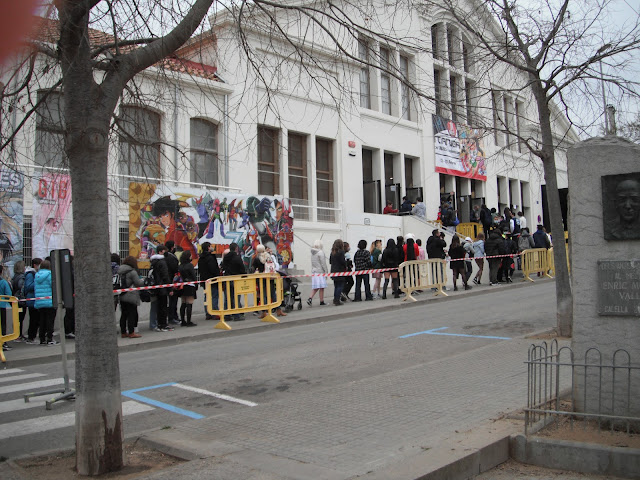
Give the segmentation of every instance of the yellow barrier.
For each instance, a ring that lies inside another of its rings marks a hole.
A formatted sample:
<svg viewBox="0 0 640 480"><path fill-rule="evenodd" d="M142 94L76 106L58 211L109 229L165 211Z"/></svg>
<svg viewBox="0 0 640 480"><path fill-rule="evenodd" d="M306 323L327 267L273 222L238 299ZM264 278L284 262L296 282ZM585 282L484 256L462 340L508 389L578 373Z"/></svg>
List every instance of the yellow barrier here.
<svg viewBox="0 0 640 480"><path fill-rule="evenodd" d="M6 362L2 347L5 342L13 340L18 338L20 332L19 317L20 308L18 305L18 301L17 297L11 296L0 296L0 302L6 302L11 303L11 307L13 328L13 333L5 335L6 334L0 334L0 359L3 363Z"/></svg>
<svg viewBox="0 0 640 480"><path fill-rule="evenodd" d="M228 330L232 329L224 320L225 315L230 315L248 312L266 311L267 315L261 320L264 322L279 323L278 319L270 311L281 306L283 299L283 286L282 277L276 273L258 273L245 275L223 276L207 280L205 284L205 298L204 303L210 315L217 315L221 318L214 328ZM218 291L218 309L214 309L212 302L212 288ZM260 295L261 305L258 304L258 295Z"/></svg>
<svg viewBox="0 0 640 480"><path fill-rule="evenodd" d="M415 260L403 262L399 267L399 274L400 288L406 295L403 301L409 300L414 301L418 301L410 294L414 291L434 288L437 289L435 295L442 295L447 296L443 289L447 281L446 268L446 262L442 259L430 259L428 260Z"/></svg>
<svg viewBox="0 0 640 480"><path fill-rule="evenodd" d="M475 240L479 232L483 232L483 228L481 224L473 222L469 222L467 223L461 223L456 226L456 231L461 238L469 237L473 240Z"/></svg>
<svg viewBox="0 0 640 480"><path fill-rule="evenodd" d="M522 266L524 277L527 280L534 282L535 281L529 277L533 273L539 273L550 278L554 278L549 274L549 270L552 268L549 263L549 258L553 259L553 252L544 248L525 249L521 254L522 258Z"/></svg>

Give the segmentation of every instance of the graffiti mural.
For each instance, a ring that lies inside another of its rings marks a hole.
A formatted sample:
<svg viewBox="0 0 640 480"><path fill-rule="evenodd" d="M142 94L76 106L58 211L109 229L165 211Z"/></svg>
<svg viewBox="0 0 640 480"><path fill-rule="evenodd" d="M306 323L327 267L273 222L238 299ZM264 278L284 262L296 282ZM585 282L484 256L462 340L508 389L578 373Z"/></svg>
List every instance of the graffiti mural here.
<svg viewBox="0 0 640 480"><path fill-rule="evenodd" d="M7 276L10 278L13 274L13 265L18 261L23 260L23 201L24 177L22 173L6 168L0 168L0 263L9 269Z"/></svg>
<svg viewBox="0 0 640 480"><path fill-rule="evenodd" d="M220 255L232 243L237 243L247 265L259 243L272 249L276 254L280 263L286 268L292 262L293 232L293 212L289 200L279 196L248 195L220 191L183 188L131 182L129 186L129 253L137 258L142 266L155 253L157 246L171 240L184 251L191 251L195 263L201 250L200 245L206 241L215 246L215 252Z"/></svg>
<svg viewBox="0 0 640 480"><path fill-rule="evenodd" d="M32 231L32 257L44 258L50 255L50 251L56 249L68 249L73 253L73 230L71 204L71 180L69 174L45 173L40 177L32 178L33 208Z"/></svg>

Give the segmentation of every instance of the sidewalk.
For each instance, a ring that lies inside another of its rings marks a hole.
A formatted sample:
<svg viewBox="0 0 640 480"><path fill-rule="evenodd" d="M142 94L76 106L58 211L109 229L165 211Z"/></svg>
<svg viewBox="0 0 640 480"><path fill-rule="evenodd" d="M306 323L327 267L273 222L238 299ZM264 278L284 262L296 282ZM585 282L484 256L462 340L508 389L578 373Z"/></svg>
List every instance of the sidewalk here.
<svg viewBox="0 0 640 480"><path fill-rule="evenodd" d="M396 310L400 305L440 301L451 301L460 296L474 296L501 290L523 288L531 283L522 281L521 277L515 277L514 283L491 287L487 285L474 286L472 290L454 292L450 286L447 290L447 297L436 297L432 291L425 291L419 295L414 295L418 302L403 301L404 297L395 300L391 295L385 300L354 302L346 302L344 306L336 307L331 304L333 285L325 290L327 306L320 306L317 294L311 308L306 303L309 287L303 285L301 310L294 309L284 317L279 317L281 324L276 324L261 322L258 317L250 313L245 314L245 321L227 323L233 329L229 331L214 329L216 321L206 321L201 299L194 306L193 320L198 326L186 328L174 325L174 332L154 332L149 330L148 315L148 304L143 303L139 308L140 316L138 329L142 337L137 339L121 338L119 330L119 308L114 322L120 352L128 352L205 340L226 336L242 335L268 329L289 327L296 325L323 322L342 318L349 315L364 314L371 311L380 312ZM4 367L11 368L61 361L61 346L45 346L11 342L12 350L5 352L6 362ZM69 360L75 358L75 345L73 339L66 339L66 347Z"/></svg>

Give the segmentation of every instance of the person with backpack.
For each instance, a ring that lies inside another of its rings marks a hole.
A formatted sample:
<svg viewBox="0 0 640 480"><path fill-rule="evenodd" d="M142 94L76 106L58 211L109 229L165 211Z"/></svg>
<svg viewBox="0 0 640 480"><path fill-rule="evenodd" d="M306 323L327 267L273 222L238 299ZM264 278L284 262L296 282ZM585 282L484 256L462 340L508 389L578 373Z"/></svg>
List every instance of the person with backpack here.
<svg viewBox="0 0 640 480"><path fill-rule="evenodd" d="M173 280L179 269L179 260L175 253L175 246L174 241L170 240L165 243L167 250L164 254L169 273L169 277ZM177 305L178 303L179 295L169 295L168 312L168 322L171 324L179 324L181 323L178 317Z"/></svg>
<svg viewBox="0 0 640 480"><path fill-rule="evenodd" d="M121 315L120 320L121 338L139 338L142 336L134 331L138 324L138 314L137 307L141 303L139 291L128 291L120 294ZM128 256L122 263L118 271L121 281L120 289L142 287L144 284L144 280L140 278L138 270L136 257Z"/></svg>
<svg viewBox="0 0 640 480"><path fill-rule="evenodd" d="M367 249L367 241L363 239L358 242L358 249L354 255L355 271L361 271L373 268L372 267L371 254ZM361 285L364 284L365 294L365 300L369 301L373 300L370 289L369 274L358 274L356 277L355 286L354 301L362 301L361 294Z"/></svg>
<svg viewBox="0 0 640 480"><path fill-rule="evenodd" d="M192 261L192 256L191 251L187 250L182 253L180 259L180 263L178 271L182 281L186 284L182 286L181 294L180 319L182 327L190 327L197 326L197 324L191 321L193 304L196 297L196 293L198 286L196 273Z"/></svg>
<svg viewBox="0 0 640 480"><path fill-rule="evenodd" d="M164 255L167 250L166 245L159 245L156 250L156 254L152 255L151 260L151 266L152 270L151 274L155 285L165 285L171 283L168 267ZM168 323L168 297L172 295L173 291L169 291L166 286L161 288L155 288L153 291L156 297L157 307L157 323L156 332L165 332L174 330Z"/></svg>
<svg viewBox="0 0 640 480"><path fill-rule="evenodd" d="M27 300L26 304L29 314L29 326L27 332L28 337L25 343L34 345L39 343L36 339L40 327L40 314L39 310L35 308L35 300ZM35 276L40 267L42 260L41 258L33 258L31 262L31 267L26 268L25 274L24 291L24 298L28 299L35 298Z"/></svg>
<svg viewBox="0 0 640 480"><path fill-rule="evenodd" d="M11 288L14 294L19 300L18 305L20 309L19 316L19 337L14 341L19 342L26 342L27 338L23 334L23 324L27 311L24 293L25 275L25 262L21 260L14 263L14 274L11 281Z"/></svg>
<svg viewBox="0 0 640 480"><path fill-rule="evenodd" d="M201 282L209 279L219 277L221 274L216 255L212 251L212 245L208 242L204 242L200 245L202 250L198 260L198 269ZM219 294L217 288L211 288L211 302L214 310L219 309ZM210 320L217 319L207 311L206 306L205 309L206 320Z"/></svg>
<svg viewBox="0 0 640 480"><path fill-rule="evenodd" d="M47 345L54 346L60 343L53 340L53 335L56 311L53 305L52 296L52 276L50 260L44 260L35 276L35 296L38 298L35 301L35 308L39 310L40 316L40 345Z"/></svg>

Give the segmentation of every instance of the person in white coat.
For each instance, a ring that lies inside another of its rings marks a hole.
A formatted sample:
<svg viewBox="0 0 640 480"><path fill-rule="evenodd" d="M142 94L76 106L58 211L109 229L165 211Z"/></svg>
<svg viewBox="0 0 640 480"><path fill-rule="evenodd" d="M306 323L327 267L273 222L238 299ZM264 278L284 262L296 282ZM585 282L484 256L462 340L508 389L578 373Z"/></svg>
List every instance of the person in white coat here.
<svg viewBox="0 0 640 480"><path fill-rule="evenodd" d="M322 249L323 247L321 240L316 240L313 247L311 249L311 270L312 274L324 274L328 273L326 257ZM307 305L312 306L312 300L316 293L319 292L320 305L325 305L324 298L324 290L327 286L326 277L322 276L312 276L312 291L310 296L307 300Z"/></svg>

